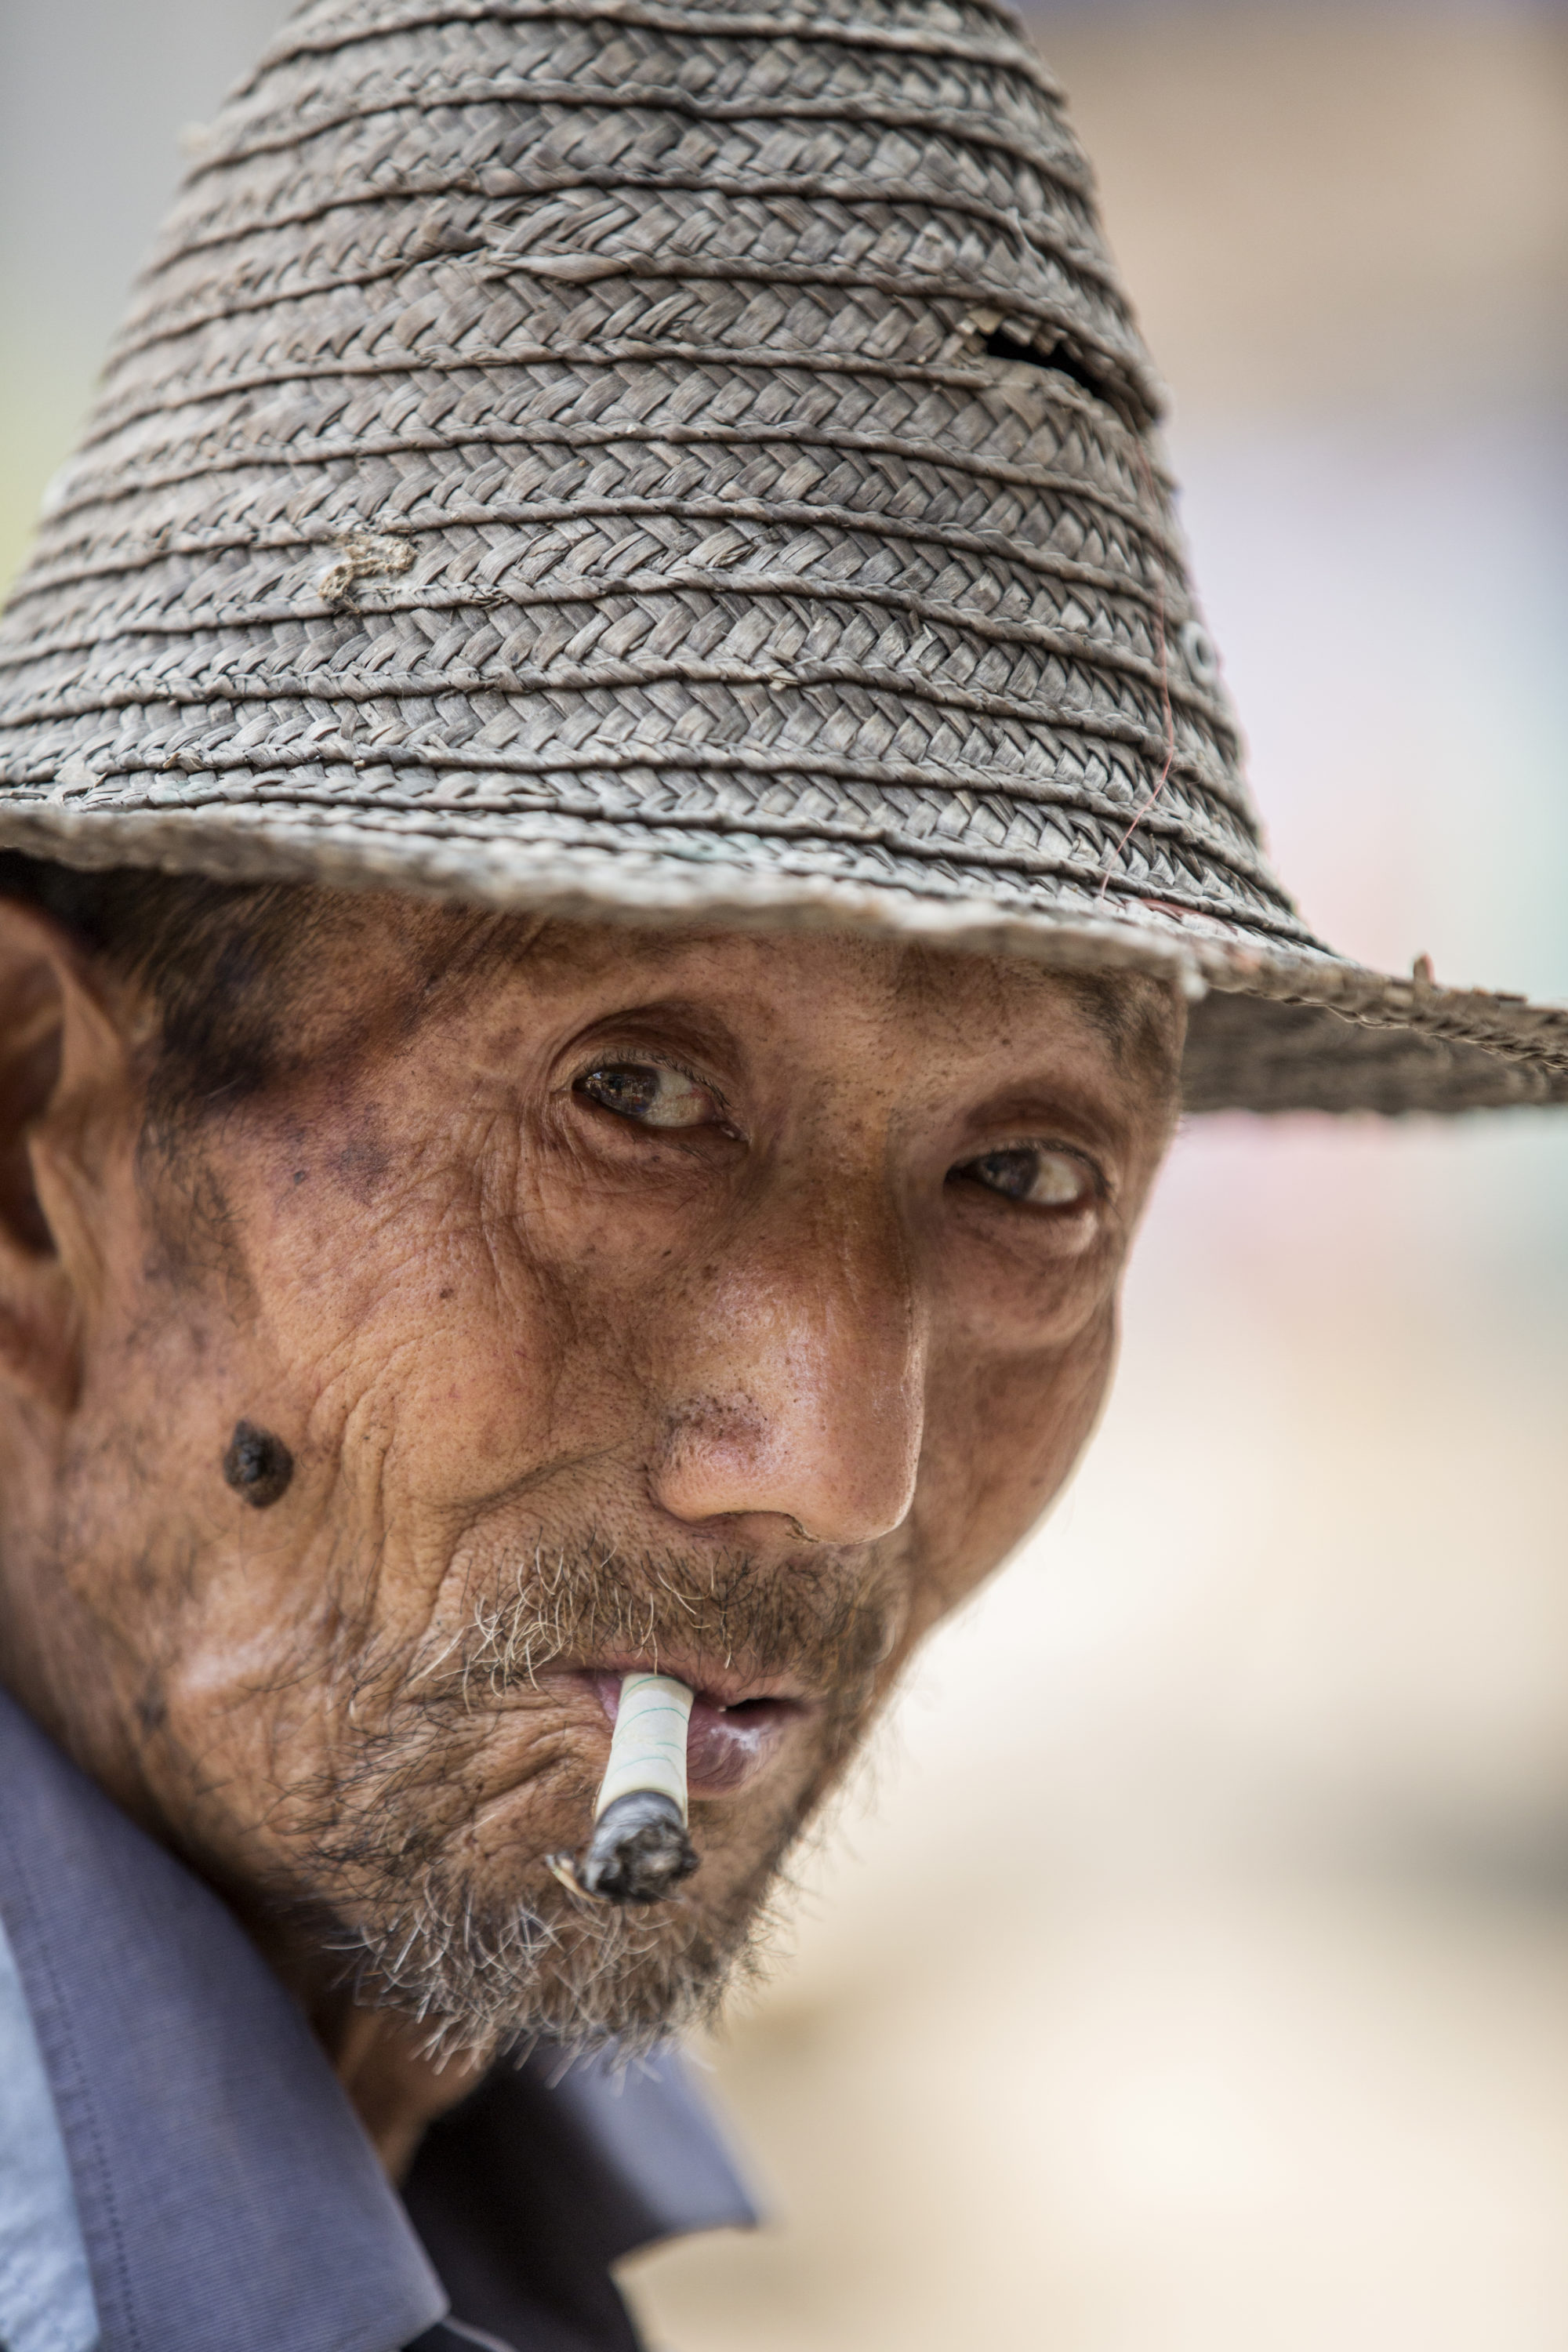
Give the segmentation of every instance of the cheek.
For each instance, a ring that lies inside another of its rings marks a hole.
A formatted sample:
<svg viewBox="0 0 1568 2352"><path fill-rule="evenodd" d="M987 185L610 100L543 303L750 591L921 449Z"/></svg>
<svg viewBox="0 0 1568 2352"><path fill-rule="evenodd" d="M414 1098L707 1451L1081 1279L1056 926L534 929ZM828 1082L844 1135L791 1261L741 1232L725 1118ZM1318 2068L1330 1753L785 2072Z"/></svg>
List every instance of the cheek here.
<svg viewBox="0 0 1568 2352"><path fill-rule="evenodd" d="M267 1349L303 1436L300 1468L308 1486L331 1500L352 1542L377 1549L383 1625L418 1631L468 1524L534 1477L631 1446L640 1424L642 1387L636 1367L641 1304L615 1281L618 1255L591 1228L591 1247L539 1188L492 1173L489 1189L478 1142L421 1186L405 1186L353 1214L325 1197L313 1215L290 1201L267 1237Z"/></svg>
<svg viewBox="0 0 1568 2352"><path fill-rule="evenodd" d="M968 1350L976 1362L993 1355L1016 1357L1022 1365L1072 1348L1103 1313L1119 1282L1122 1253L1119 1235L1092 1216L1025 1232L1015 1241L1005 1230L976 1233L956 1219L937 1257L933 1287L938 1322L955 1351Z"/></svg>
<svg viewBox="0 0 1568 2352"><path fill-rule="evenodd" d="M923 1630L962 1601L1026 1536L1067 1482L1095 1424L1113 1368L1116 1342L1115 1299L1100 1298L1065 1343L1028 1350L950 1346L935 1358L928 1392L927 1425L912 1524L919 1620Z"/></svg>

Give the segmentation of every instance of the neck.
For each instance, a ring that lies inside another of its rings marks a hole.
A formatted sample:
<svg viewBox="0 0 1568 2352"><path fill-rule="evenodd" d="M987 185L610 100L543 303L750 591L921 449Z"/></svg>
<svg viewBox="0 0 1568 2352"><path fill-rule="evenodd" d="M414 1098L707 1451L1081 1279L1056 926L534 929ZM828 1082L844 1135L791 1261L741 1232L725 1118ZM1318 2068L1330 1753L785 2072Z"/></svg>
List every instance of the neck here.
<svg viewBox="0 0 1568 2352"><path fill-rule="evenodd" d="M325 2014L312 2013L311 2023L389 2178L397 2185L407 2177L426 2128L476 2087L489 2067L489 2056L466 2053L438 2062L426 2053L427 2030L388 2011L363 2009L341 1995Z"/></svg>
<svg viewBox="0 0 1568 2352"><path fill-rule="evenodd" d="M428 2126L479 2086L494 2060L493 2047L432 2055L432 2028L390 2009L364 2004L344 1987L331 1962L326 1928L318 1936L247 1899L246 1890L228 1884L220 1888L272 1969L298 2002L394 2185L405 2180Z"/></svg>

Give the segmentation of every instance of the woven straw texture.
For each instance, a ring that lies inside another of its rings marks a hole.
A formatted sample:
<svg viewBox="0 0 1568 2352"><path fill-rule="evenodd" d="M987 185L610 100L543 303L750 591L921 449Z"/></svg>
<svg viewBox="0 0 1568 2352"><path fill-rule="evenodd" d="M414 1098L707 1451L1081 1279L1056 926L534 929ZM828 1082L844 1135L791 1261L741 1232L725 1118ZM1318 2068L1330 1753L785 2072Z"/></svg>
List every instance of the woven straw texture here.
<svg viewBox="0 0 1568 2352"><path fill-rule="evenodd" d="M1314 941L1262 855L1234 719L1188 581L1156 440L1159 390L1099 229L1089 174L1049 75L1010 16L986 0L827 0L804 13L607 0L322 0L300 11L204 139L111 354L83 446L52 488L37 546L0 633L0 842L87 865L145 863L234 877L296 876L581 913L881 928L1061 961L1167 971L1197 993L1187 1081L1193 1107L1433 1108L1568 1096L1568 1014L1370 974Z"/></svg>

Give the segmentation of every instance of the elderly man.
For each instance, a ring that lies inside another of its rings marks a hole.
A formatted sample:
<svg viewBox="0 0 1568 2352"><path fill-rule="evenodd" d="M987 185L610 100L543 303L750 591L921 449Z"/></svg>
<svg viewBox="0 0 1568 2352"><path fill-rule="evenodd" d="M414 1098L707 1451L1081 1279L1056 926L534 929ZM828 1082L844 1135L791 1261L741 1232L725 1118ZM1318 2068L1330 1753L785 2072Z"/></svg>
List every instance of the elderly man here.
<svg viewBox="0 0 1568 2352"><path fill-rule="evenodd" d="M923 1634L1018 1543L1069 1474L1105 1395L1125 1256L1180 1107L1447 1108L1568 1093L1564 1016L1352 967L1311 939L1263 859L1215 656L1194 609L1152 430L1158 400L1049 75L993 0L885 0L767 17L689 5L316 0L207 132L5 623L0 710L0 2338L11 2352L372 2352L500 2340L518 2352L631 2344L609 2265L658 2233L745 2217L744 2192L663 2043L745 1969L778 1868ZM689 1697L677 1871L614 1902L584 1864L625 1677L647 1672Z"/></svg>

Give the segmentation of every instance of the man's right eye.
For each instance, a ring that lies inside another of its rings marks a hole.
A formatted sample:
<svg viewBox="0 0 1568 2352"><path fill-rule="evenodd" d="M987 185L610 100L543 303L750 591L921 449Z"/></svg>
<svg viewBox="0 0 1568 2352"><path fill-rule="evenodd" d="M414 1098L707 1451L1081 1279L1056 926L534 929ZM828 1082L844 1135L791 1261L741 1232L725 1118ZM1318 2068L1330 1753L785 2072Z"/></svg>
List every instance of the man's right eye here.
<svg viewBox="0 0 1568 2352"><path fill-rule="evenodd" d="M617 1116L658 1129L687 1129L720 1122L720 1108L711 1092L683 1072L663 1064L618 1061L597 1065L576 1080L574 1090Z"/></svg>

